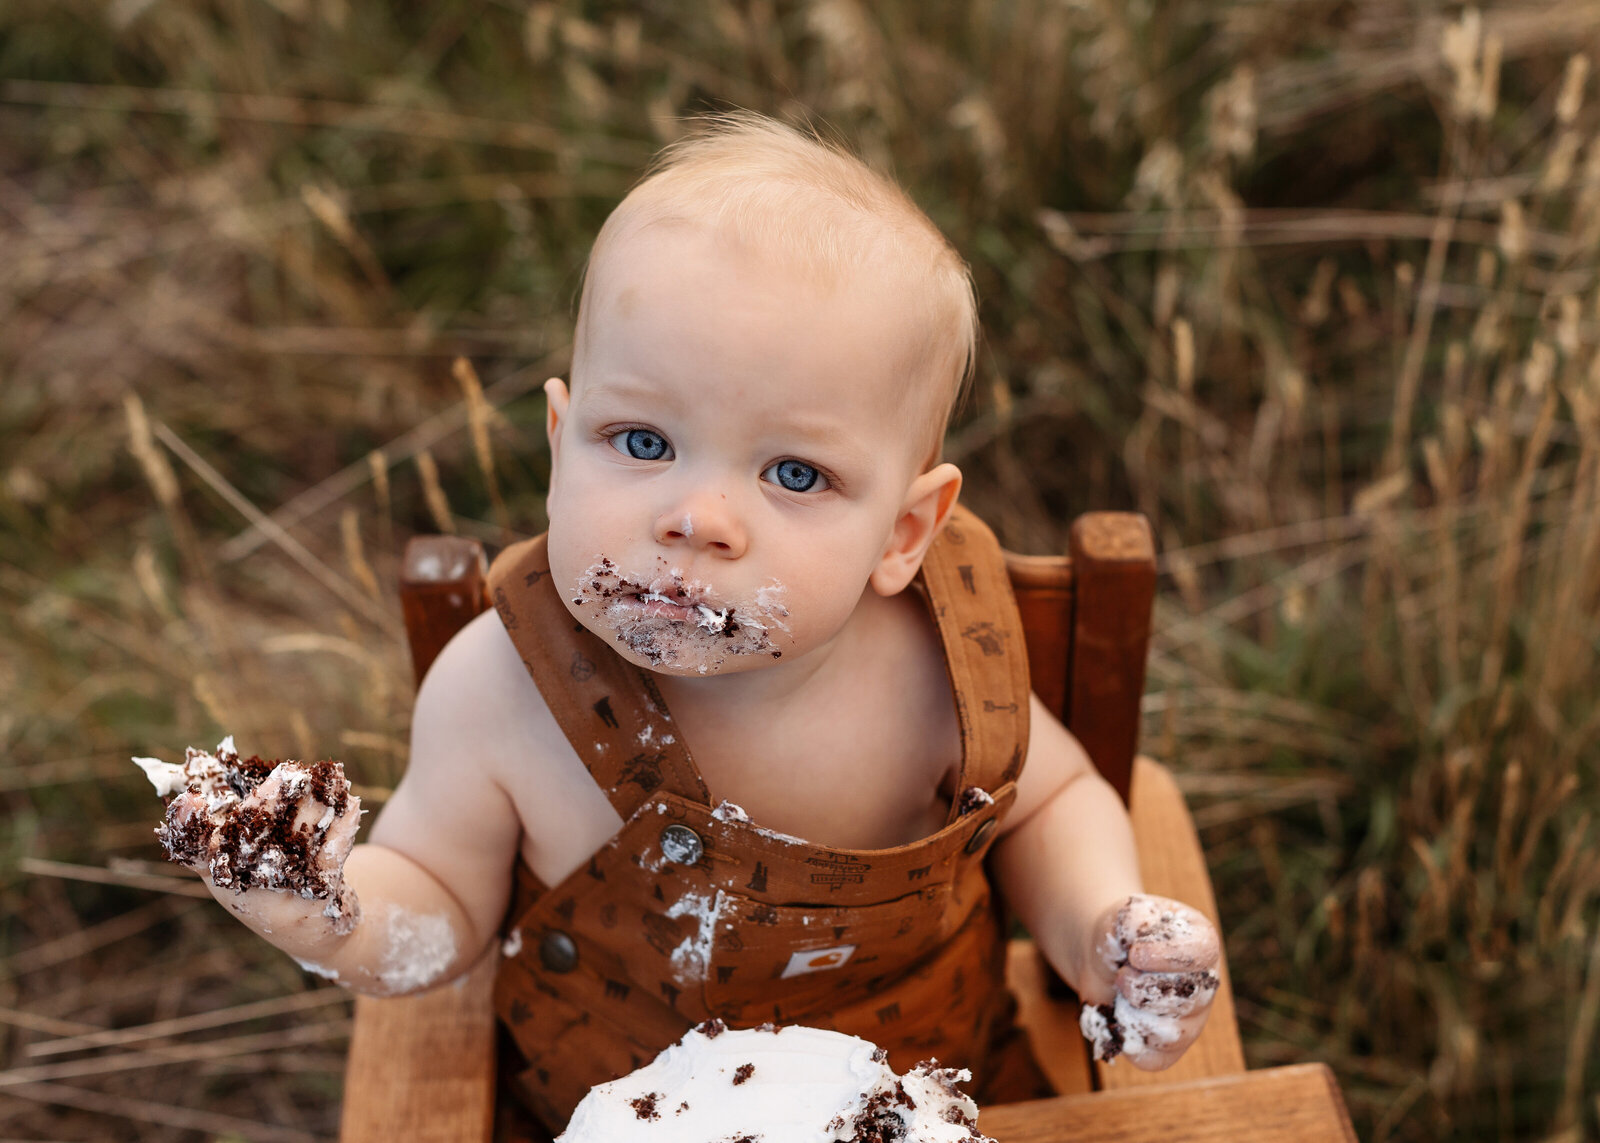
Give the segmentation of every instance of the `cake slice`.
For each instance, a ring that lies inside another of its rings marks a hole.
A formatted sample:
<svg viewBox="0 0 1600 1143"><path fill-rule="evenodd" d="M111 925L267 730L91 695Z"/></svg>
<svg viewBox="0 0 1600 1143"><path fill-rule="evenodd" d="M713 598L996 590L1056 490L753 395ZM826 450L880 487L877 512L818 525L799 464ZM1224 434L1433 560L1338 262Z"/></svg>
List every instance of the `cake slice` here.
<svg viewBox="0 0 1600 1143"><path fill-rule="evenodd" d="M342 884L342 866L353 844L362 810L338 761L304 762L240 757L230 735L211 753L189 747L181 765L150 758L134 758L167 803L166 817L155 833L170 860L208 873L213 884L239 892L258 887L329 902L324 915L337 920L352 920L352 906Z"/></svg>

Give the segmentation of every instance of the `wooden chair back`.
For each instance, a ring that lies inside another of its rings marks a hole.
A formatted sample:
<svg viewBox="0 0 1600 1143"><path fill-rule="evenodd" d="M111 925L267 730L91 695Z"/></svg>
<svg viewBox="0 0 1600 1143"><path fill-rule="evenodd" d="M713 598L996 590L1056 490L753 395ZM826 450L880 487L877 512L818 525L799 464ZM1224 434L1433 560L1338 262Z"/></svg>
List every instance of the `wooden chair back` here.
<svg viewBox="0 0 1600 1143"><path fill-rule="evenodd" d="M1139 514L1099 512L1078 516L1069 532L1069 553L1061 556L1024 556L1006 552L1008 570L1023 622L1033 689L1044 704L1072 730L1100 771L1127 803L1137 743L1156 576L1153 539L1148 521ZM433 535L412 538L402 560L400 597L417 683L454 633L490 605L486 588L487 563L481 542L460 537Z"/></svg>

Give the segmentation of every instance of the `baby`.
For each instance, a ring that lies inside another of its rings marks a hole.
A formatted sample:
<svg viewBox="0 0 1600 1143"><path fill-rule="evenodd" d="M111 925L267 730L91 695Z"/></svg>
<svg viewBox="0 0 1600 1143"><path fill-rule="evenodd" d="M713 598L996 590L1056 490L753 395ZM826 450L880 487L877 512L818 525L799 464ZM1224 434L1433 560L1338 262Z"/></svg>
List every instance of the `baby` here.
<svg viewBox="0 0 1600 1143"><path fill-rule="evenodd" d="M358 991L386 996L448 982L501 942L496 1007L523 1056L512 1086L553 1131L590 1086L631 1070L704 1020L829 1026L882 1043L899 1069L930 1055L986 1078L1013 1063L998 894L1088 1006L1149 1020L1121 1046L1139 1068L1168 1067L1199 1034L1216 984L1217 934L1197 911L1142 892L1127 813L1071 735L1027 690L1021 631L993 535L956 504L963 476L938 455L948 416L975 357L976 310L966 265L902 190L841 150L761 117L722 116L669 149L602 227L583 286L570 382L548 381L549 533L503 553L490 573L495 605L445 647L417 695L409 770L368 836L343 865L346 914L270 888L214 891L244 922L309 968Z"/></svg>

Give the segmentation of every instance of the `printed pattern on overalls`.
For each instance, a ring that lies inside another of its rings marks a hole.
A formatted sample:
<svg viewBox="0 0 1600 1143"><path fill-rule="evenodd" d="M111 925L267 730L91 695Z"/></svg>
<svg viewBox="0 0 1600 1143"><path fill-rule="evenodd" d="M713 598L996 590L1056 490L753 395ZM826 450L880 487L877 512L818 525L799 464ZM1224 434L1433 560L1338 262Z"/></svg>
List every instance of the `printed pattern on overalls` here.
<svg viewBox="0 0 1600 1143"><path fill-rule="evenodd" d="M627 662L571 617L552 582L542 536L506 550L491 567L490 588L499 615L555 718L625 823L617 835L561 884L546 890L519 857L505 930L516 953L503 963L495 988L495 1009L526 1064L510 1076L515 1093L551 1133L560 1130L587 1089L644 1065L691 1026L714 1015L734 1027L803 1023L863 1036L885 1047L898 1071L929 1057L982 1074L986 1051L1007 1029L1012 1008L1004 984L1005 937L982 862L1011 803L1027 747L1029 686L1021 626L998 544L983 523L959 507L929 552L918 578L941 637L961 732L962 768L946 826L909 845L878 851L832 849L768 831L724 804L715 807L651 675Z"/></svg>

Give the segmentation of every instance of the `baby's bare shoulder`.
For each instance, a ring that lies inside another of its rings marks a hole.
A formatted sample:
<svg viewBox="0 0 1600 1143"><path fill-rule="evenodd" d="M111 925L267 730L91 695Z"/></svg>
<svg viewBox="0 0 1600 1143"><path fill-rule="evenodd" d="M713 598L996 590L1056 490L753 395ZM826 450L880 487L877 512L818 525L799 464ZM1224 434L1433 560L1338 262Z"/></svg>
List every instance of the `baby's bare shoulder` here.
<svg viewBox="0 0 1600 1143"><path fill-rule="evenodd" d="M497 615L492 609L472 620L441 652L419 689L413 721L411 770L489 786L513 811L522 835L519 848L541 878L551 885L584 861L614 832L619 820L567 740Z"/></svg>

